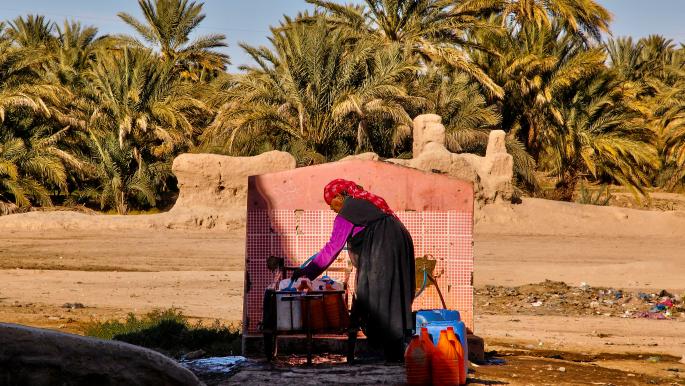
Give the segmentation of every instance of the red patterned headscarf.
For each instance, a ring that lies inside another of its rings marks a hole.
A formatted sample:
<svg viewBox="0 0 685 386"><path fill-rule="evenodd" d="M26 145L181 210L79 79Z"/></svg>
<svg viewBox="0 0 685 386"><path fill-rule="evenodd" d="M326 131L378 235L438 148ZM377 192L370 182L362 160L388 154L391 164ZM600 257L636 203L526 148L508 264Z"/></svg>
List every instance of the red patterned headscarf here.
<svg viewBox="0 0 685 386"><path fill-rule="evenodd" d="M367 200L383 212L396 217L394 213L383 198L375 195L365 190L354 182L342 179L337 179L328 183L324 189L324 198L327 204L330 205L334 197L344 192L349 196L359 199Z"/></svg>

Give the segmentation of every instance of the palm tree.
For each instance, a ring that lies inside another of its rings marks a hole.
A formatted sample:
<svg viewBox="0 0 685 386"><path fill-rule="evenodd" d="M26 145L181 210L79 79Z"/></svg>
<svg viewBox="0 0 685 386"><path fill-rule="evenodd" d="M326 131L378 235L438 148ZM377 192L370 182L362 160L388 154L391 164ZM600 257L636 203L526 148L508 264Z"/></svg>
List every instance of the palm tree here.
<svg viewBox="0 0 685 386"><path fill-rule="evenodd" d="M660 165L659 157L654 145L654 134L642 125L641 115L626 104L622 86L607 72L602 72L591 78L583 81L575 91L569 101L561 107L563 125L557 130L556 141L545 148L541 157L542 166L558 177L557 193L562 200L571 200L577 183L583 174L591 175L594 179L609 179L629 188L636 194L646 194L645 188L651 184L651 177Z"/></svg>
<svg viewBox="0 0 685 386"><path fill-rule="evenodd" d="M56 38L51 47L51 54L54 58L50 62L51 70L56 76L60 83L73 89L81 88L86 85L85 73L93 67L96 62L98 52L107 47L108 36L97 36L98 30L92 26L84 26L77 22L70 22L65 20L63 26L55 28L57 33Z"/></svg>
<svg viewBox="0 0 685 386"><path fill-rule="evenodd" d="M647 106L653 106L648 113L643 115L643 122L656 136L656 147L663 165L660 171L656 173L654 182L658 186L670 189L685 185L685 81L680 80L675 86L661 85L653 97L648 97L636 102L647 110Z"/></svg>
<svg viewBox="0 0 685 386"><path fill-rule="evenodd" d="M34 49L20 49L13 47L11 40L0 40L0 121L4 121L7 113L13 108L27 108L33 111L49 116L51 112L51 107L59 103L66 92L58 86L45 82L36 71L40 68L46 59L38 55Z"/></svg>
<svg viewBox="0 0 685 386"><path fill-rule="evenodd" d="M464 73L447 74L436 68L429 68L427 72L416 81L411 91L412 95L420 95L426 98L428 106L425 112L441 115L446 131L446 147L451 151L457 153L465 152L484 155L486 150L490 131L500 128L502 118L497 105L489 102L482 92L478 84L474 83ZM538 184L535 174L536 164L523 145L515 137L509 136L506 139L507 150L514 157L514 177L516 181L516 185L530 191L538 190Z"/></svg>
<svg viewBox="0 0 685 386"><path fill-rule="evenodd" d="M487 43L504 54L496 58L476 52L472 54L477 61L496 82L503 85L506 94L500 103L503 116L502 124L505 131L510 132L524 143L535 160L544 147L551 145L555 139L555 128L564 124L560 109L567 94L575 89L576 83L604 69L605 54L600 48L586 49L580 40L572 35L565 34L560 25L555 24L551 27L526 26L518 31L510 28L509 38L493 40Z"/></svg>
<svg viewBox="0 0 685 386"><path fill-rule="evenodd" d="M50 65L49 49L55 41L52 23L40 16L29 16L15 19L0 41L0 142L2 163L0 196L2 200L12 200L18 205L24 207L34 204L51 205L51 193L67 193L67 177L69 173L80 173L83 164L68 150L65 142L73 130L61 119L65 117L64 105L71 99L71 93L52 79L47 69Z"/></svg>
<svg viewBox="0 0 685 386"><path fill-rule="evenodd" d="M156 191L155 180L165 177L156 174L168 174L168 165L164 163L156 163L150 166L143 161L137 159L134 149L129 146L120 146L117 137L114 133L105 133L102 137L90 132L89 144L94 156L93 171L94 185L75 191L72 195L72 199L79 201L85 199L97 202L102 210L109 208L115 209L118 214L127 214L132 204L136 206L147 205L156 206Z"/></svg>
<svg viewBox="0 0 685 386"><path fill-rule="evenodd" d="M374 42L353 42L344 30L332 31L325 18L321 18L313 25L287 19L280 28L273 28L271 40L275 51L242 45L256 63L257 67L244 67L245 73L234 78L221 96L222 106L210 131L205 134L205 139L226 142L229 152L247 154L264 147L258 143L268 142L270 147L297 152L301 163L321 162L348 154L353 150L373 150L388 141L387 137L378 139L369 127L379 120L384 120L392 131L408 129L411 119L405 107L420 105L423 99L409 96L401 81L412 76L418 68L402 59L402 47L395 45L377 47Z"/></svg>
<svg viewBox="0 0 685 386"><path fill-rule="evenodd" d="M75 171L80 171L83 166L79 160L68 152L60 148L58 144L68 133L68 127L53 133L49 127L32 128L30 135L27 139L16 136L12 129L5 126L0 129L0 201L14 201L17 206L24 207L29 206L33 203L43 206L52 206L51 193L56 190L66 194L67 184L67 166Z"/></svg>
<svg viewBox="0 0 685 386"><path fill-rule="evenodd" d="M504 54L498 58L473 53L476 59L494 80L503 85L507 95L500 101L504 128L511 136L519 138L536 161L539 168L557 177L557 198L571 200L579 177L586 175L618 182L638 193L645 193L643 187L649 185L648 171L658 169L659 162L653 147L653 136L640 123L639 110L631 106L629 98L633 89L618 81L613 74L608 74L605 65L605 54L600 47L588 48L582 38L566 33L562 24L554 23L550 26L527 25L519 30L510 29L510 38L488 42Z"/></svg>
<svg viewBox="0 0 685 386"><path fill-rule="evenodd" d="M611 58L610 65L611 70L623 83L623 88L630 92L630 107L641 112L641 124L651 130L655 136L654 143L660 159L662 167L653 177L653 183L658 186L673 189L685 182L685 173L683 144L685 140L685 75L685 51L676 48L672 41L656 34L633 43L632 39L626 38L611 40L607 43L607 50Z"/></svg>
<svg viewBox="0 0 685 386"><path fill-rule="evenodd" d="M427 99L428 106L425 112L440 115L446 130L446 147L453 152L482 152L487 141L489 131L498 127L501 122L501 116L495 104L489 104L478 85L472 82L467 75L462 73L448 74L434 67L430 67L417 81L411 92L416 95L420 95Z"/></svg>
<svg viewBox="0 0 685 386"><path fill-rule="evenodd" d="M567 33L579 37L587 43L591 41L598 42L602 40L602 33L608 33L611 20L611 15L608 10L594 0L490 0L489 3L503 25L516 25L518 29L526 26L549 27L556 23Z"/></svg>
<svg viewBox="0 0 685 386"><path fill-rule="evenodd" d="M43 15L29 15L25 17L19 16L9 23L9 27L5 32L7 37L20 47L25 48L45 48L53 42L55 38L53 33L55 28L54 23L48 20Z"/></svg>
<svg viewBox="0 0 685 386"><path fill-rule="evenodd" d="M185 77L198 80L204 71L214 72L224 69L229 62L228 56L214 49L226 46L224 35L217 34L200 36L191 43L189 35L204 20L205 15L201 13L204 4L182 0L137 0L144 17L144 21L140 21L131 15L123 12L118 14L121 19L135 29L139 35L161 53L163 59L180 67ZM126 42L140 45L144 45L133 38L126 38Z"/></svg>
<svg viewBox="0 0 685 386"><path fill-rule="evenodd" d="M199 86L186 83L176 76L170 64L160 63L158 59L146 50L126 49L122 52L108 55L100 55L97 63L87 75L89 84L87 92L90 103L87 107L87 127L97 133L116 132L123 149L127 142L134 151L139 161L146 155L155 159L165 158L191 146L198 131L193 125L193 115L206 110L205 104L194 96Z"/></svg>
<svg viewBox="0 0 685 386"><path fill-rule="evenodd" d="M365 6L342 6L332 1L322 0L306 0L327 11L332 24L361 39L375 39L379 44L398 43L406 47L413 57L422 61L448 66L468 74L479 82L490 92L500 98L503 93L501 87L483 72L479 66L473 63L462 48L467 47L479 49L484 48L469 37L476 32L497 34L502 31L482 17L492 6L482 1L408 0L365 0Z"/></svg>

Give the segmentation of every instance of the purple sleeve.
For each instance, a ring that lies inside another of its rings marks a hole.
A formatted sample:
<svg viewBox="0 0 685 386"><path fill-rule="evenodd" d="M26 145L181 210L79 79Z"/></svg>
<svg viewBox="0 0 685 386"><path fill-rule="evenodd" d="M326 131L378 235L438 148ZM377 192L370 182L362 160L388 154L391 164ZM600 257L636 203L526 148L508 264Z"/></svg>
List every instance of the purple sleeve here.
<svg viewBox="0 0 685 386"><path fill-rule="evenodd" d="M333 225L332 234L327 244L322 248L318 254L303 270L304 276L306 276L312 281L330 266L342 250L350 235L355 227L351 222L340 216L336 216Z"/></svg>

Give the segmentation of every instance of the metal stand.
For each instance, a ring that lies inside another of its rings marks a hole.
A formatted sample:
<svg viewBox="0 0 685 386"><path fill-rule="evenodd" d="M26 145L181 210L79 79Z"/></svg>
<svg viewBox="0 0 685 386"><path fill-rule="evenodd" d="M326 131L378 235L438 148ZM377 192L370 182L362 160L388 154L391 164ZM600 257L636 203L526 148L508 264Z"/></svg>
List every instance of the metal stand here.
<svg viewBox="0 0 685 386"><path fill-rule="evenodd" d="M263 336L265 358L270 361L277 357L278 337L284 337L304 334L306 341L307 365L312 365L313 357L313 340L316 333L323 333L329 335L340 335L347 334L347 363L353 363L358 329L354 323L334 330L326 329L315 331L312 326L311 300L324 300L324 293L320 292L303 294L297 298L302 301L303 311L306 317L303 329L291 331L279 331L277 325L277 299L276 295L280 292L273 289L268 289L265 294L264 301L264 316L261 328ZM285 266L284 258L271 256L267 260L267 265L270 270L280 272L280 277L286 277L286 272L298 268ZM343 291L325 291L326 296L337 293L343 297L343 304L347 305L348 297L346 280ZM283 297L282 301L292 301L292 299ZM329 268L330 272L338 269Z"/></svg>
<svg viewBox="0 0 685 386"><path fill-rule="evenodd" d="M323 300L324 295L320 293L302 295L298 297L302 304L305 320L304 327L300 330L286 331L279 331L276 325L276 318L265 320L262 331L264 346L264 352L266 359L270 361L275 358L278 344L278 338L304 334L306 342L307 364L311 366L313 358L313 341L316 333L323 333L329 335L336 335L347 334L347 363L353 363L357 336L357 328L347 326L340 330L329 330L327 329L315 331L312 327L312 322L311 301L318 300ZM277 291L271 291L267 297L265 297L265 302L269 302L268 307L275 310L276 306L276 297ZM284 298L280 301L293 301L293 298Z"/></svg>

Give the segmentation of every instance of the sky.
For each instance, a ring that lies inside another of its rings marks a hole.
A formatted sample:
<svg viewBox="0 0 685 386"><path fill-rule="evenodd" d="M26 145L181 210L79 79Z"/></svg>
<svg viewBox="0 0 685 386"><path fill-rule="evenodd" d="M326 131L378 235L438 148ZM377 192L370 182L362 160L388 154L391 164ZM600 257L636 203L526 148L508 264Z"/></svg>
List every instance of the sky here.
<svg viewBox="0 0 685 386"><path fill-rule="evenodd" d="M197 34L223 34L227 36L228 47L222 50L231 57L232 64L228 70L234 70L238 65L249 63L249 59L238 45L239 41L254 45L268 44L269 26L277 25L284 15L296 15L298 11L313 8L301 0L203 0L206 18L197 30ZM96 26L102 34L133 33L132 29L117 17L117 12L126 12L141 18L137 0L0 0L0 20L10 20L20 15L32 14L41 14L61 24L64 19L75 19L83 23ZM661 34L677 42L685 42L685 27L682 23L682 19L685 14L685 0L599 0L613 15L612 29L614 36L632 36L637 38L653 34ZM344 0L358 3L362 0Z"/></svg>

